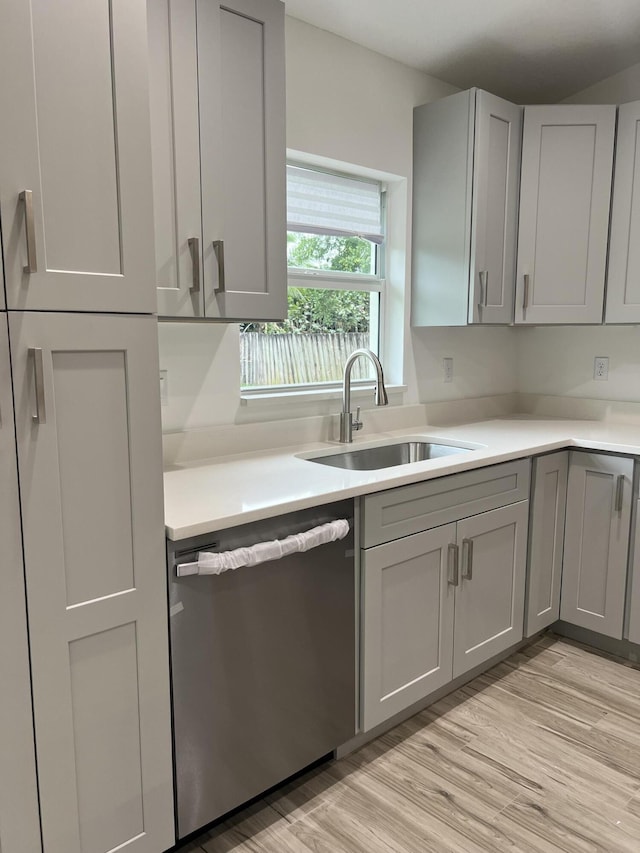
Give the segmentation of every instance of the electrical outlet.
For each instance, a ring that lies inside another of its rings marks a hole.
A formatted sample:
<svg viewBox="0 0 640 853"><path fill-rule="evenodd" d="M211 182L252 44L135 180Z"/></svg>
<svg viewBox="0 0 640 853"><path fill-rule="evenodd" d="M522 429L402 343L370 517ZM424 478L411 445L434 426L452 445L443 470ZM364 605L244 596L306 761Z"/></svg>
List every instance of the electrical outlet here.
<svg viewBox="0 0 640 853"><path fill-rule="evenodd" d="M453 358L449 357L445 357L443 360L443 371L444 375L443 380L446 383L451 383L453 380Z"/></svg>
<svg viewBox="0 0 640 853"><path fill-rule="evenodd" d="M593 378L597 381L607 381L608 377L609 361L608 357L594 357L594 371Z"/></svg>
<svg viewBox="0 0 640 853"><path fill-rule="evenodd" d="M159 376L160 384L160 393L161 405L164 406L168 405L168 372L165 368L164 370L160 370Z"/></svg>

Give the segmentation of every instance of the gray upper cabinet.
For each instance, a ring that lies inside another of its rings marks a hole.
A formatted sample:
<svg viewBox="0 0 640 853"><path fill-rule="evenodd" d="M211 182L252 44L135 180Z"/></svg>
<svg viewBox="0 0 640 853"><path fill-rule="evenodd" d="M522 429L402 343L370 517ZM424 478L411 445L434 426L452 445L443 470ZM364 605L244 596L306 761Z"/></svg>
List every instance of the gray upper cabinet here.
<svg viewBox="0 0 640 853"><path fill-rule="evenodd" d="M559 620L568 471L568 451L563 451L542 456L534 460L532 478L532 492L530 510L525 627L525 636L529 637Z"/></svg>
<svg viewBox="0 0 640 853"><path fill-rule="evenodd" d="M0 314L0 540L2 544L2 585L0 593L0 850L4 853L37 853L41 849L33 733L30 675L27 634L25 595L17 480L16 459L6 314Z"/></svg>
<svg viewBox="0 0 640 853"><path fill-rule="evenodd" d="M560 616L562 620L622 640L623 629L632 496L633 460L600 454L572 451L570 455Z"/></svg>
<svg viewBox="0 0 640 853"><path fill-rule="evenodd" d="M523 138L515 316L516 323L545 324L602 323L616 111L616 106L557 105L525 107Z"/></svg>
<svg viewBox="0 0 640 853"><path fill-rule="evenodd" d="M277 320L286 317L285 91L284 64L284 5L278 0L237 0L223 5L217 0L148 0L152 142L156 244L156 273L159 314L166 317L230 320Z"/></svg>
<svg viewBox="0 0 640 853"><path fill-rule="evenodd" d="M146 39L145 0L114 0L110 3L90 3L74 0L62 4L39 0L3 0L0 12L0 110L0 215L4 248L7 301L8 309L152 313L155 309L153 258L153 217L149 138L147 68L142 60Z"/></svg>
<svg viewBox="0 0 640 853"><path fill-rule="evenodd" d="M160 416L156 318L27 312L14 312L9 323L16 405L15 412L34 703L35 730L43 839L46 853L79 853L125 849L134 853L158 853L174 843L166 588L163 524Z"/></svg>
<svg viewBox="0 0 640 853"><path fill-rule="evenodd" d="M605 321L609 323L640 323L640 100L619 106L614 182L612 205Z"/></svg>
<svg viewBox="0 0 640 853"><path fill-rule="evenodd" d="M203 298L201 278L201 212L195 0L147 0L150 105L155 237L155 272L159 315L178 317L203 317Z"/></svg>
<svg viewBox="0 0 640 853"><path fill-rule="evenodd" d="M412 324L416 326L463 325L470 323L512 323L522 119L522 108L480 90L472 89L414 109L414 172Z"/></svg>

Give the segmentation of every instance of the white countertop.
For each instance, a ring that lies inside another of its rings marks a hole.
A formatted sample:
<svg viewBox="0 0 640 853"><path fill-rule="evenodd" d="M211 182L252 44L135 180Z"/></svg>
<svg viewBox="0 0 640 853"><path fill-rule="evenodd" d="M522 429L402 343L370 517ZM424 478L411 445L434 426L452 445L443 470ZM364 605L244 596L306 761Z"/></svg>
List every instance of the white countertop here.
<svg viewBox="0 0 640 853"><path fill-rule="evenodd" d="M445 475L566 447L640 455L640 426L579 420L534 419L523 416L445 427L421 427L382 433L344 446L331 441L186 463L174 467L164 474L166 534L171 540L179 540L317 505L409 484ZM454 443L458 441L485 445L480 449L427 461L371 471L350 471L310 462L298 455L328 453L360 448L403 437L426 439L437 438Z"/></svg>

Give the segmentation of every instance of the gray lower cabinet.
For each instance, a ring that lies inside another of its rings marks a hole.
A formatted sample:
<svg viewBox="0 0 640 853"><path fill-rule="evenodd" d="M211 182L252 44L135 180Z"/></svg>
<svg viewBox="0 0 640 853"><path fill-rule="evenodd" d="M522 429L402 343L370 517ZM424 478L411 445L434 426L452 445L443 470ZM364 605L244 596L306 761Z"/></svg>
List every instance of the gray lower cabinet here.
<svg viewBox="0 0 640 853"><path fill-rule="evenodd" d="M366 731L427 696L453 679L508 648L522 638L525 577L528 501L523 501L363 550L361 726Z"/></svg>
<svg viewBox="0 0 640 853"><path fill-rule="evenodd" d="M23 565L17 482L16 459L6 314L0 314L0 540L2 544L0 607L0 850L4 853L36 853L41 850L34 746Z"/></svg>
<svg viewBox="0 0 640 853"><path fill-rule="evenodd" d="M454 655L453 676L457 677L503 651L522 639L523 633L528 507L528 502L524 501L462 520L458 524L457 538L460 550L460 576L455 595Z"/></svg>
<svg viewBox="0 0 640 853"><path fill-rule="evenodd" d="M525 625L525 636L529 637L559 620L562 575L569 452L562 451L539 457L533 463L530 510Z"/></svg>
<svg viewBox="0 0 640 853"><path fill-rule="evenodd" d="M362 730L367 731L452 680L453 651L454 586L449 583L448 572L449 551L456 547L456 524L449 524L363 551L363 607L361 659L362 687Z"/></svg>
<svg viewBox="0 0 640 853"><path fill-rule="evenodd" d="M640 644L640 520L640 500L636 500L636 521L635 538L633 550L633 560L631 568L631 587L629 595L629 618L627 635L627 639L637 644Z"/></svg>
<svg viewBox="0 0 640 853"><path fill-rule="evenodd" d="M9 317L31 661L36 745L43 842L46 853L83 853L126 849L128 853L158 853L174 844L166 589L164 563L161 442L155 318L24 312Z"/></svg>
<svg viewBox="0 0 640 853"><path fill-rule="evenodd" d="M570 455L560 618L565 621L622 640L632 499L633 459L593 453L571 451Z"/></svg>

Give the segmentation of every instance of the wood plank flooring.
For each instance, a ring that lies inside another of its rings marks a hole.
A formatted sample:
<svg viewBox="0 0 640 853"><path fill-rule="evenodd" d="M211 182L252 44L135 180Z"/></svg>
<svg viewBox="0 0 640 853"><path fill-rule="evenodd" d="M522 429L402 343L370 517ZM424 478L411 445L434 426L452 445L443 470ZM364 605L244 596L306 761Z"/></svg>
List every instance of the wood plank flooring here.
<svg viewBox="0 0 640 853"><path fill-rule="evenodd" d="M222 824L179 853L415 853L497 853L501 851L589 853L640 853L640 669L548 634L535 643L350 756L317 769Z"/></svg>

